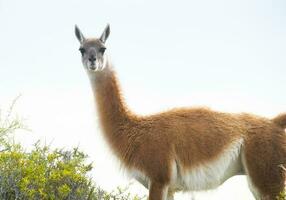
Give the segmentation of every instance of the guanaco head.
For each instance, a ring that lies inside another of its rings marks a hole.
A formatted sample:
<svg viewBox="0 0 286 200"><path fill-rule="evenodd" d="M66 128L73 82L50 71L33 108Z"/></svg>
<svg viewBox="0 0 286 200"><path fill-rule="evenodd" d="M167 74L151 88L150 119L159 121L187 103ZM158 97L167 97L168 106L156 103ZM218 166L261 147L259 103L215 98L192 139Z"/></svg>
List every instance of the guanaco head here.
<svg viewBox="0 0 286 200"><path fill-rule="evenodd" d="M86 39L80 30L76 25L75 28L75 34L80 43L80 47L79 50L81 54L82 58L82 62L84 66L87 70L96 71L102 70L104 68L105 64L105 49L106 51L105 43L110 33L110 28L109 23L104 30L100 38L96 38Z"/></svg>

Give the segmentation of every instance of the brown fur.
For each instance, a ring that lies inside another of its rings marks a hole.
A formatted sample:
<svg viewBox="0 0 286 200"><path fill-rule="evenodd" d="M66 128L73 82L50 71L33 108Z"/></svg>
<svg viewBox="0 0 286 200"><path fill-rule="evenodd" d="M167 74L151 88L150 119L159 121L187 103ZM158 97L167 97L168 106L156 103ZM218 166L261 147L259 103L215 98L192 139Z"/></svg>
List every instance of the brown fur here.
<svg viewBox="0 0 286 200"><path fill-rule="evenodd" d="M171 175L171 162L178 159L186 169L190 169L200 164L216 159L231 142L240 138L244 139L243 148L245 163L243 171L247 171L253 184L263 196L272 199L284 188L285 177L279 164L286 165L286 137L284 129L286 126L286 115L280 115L272 120L244 113L240 114L233 114L217 112L204 108L188 108L176 109L148 116L139 116L132 113L125 107L115 74L109 63L109 66L102 71L92 72L88 72L90 76L95 96L101 125L104 135L113 151L122 162L125 167L129 169L136 169L145 174L151 180L150 195L150 200L157 200L162 199L163 188L170 183Z"/></svg>

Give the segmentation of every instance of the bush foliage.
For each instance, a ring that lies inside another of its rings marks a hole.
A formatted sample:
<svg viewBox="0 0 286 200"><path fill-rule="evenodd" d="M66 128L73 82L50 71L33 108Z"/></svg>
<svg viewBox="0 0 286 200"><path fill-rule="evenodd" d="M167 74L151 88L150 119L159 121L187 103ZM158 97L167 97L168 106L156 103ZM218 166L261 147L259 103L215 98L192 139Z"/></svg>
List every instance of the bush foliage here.
<svg viewBox="0 0 286 200"><path fill-rule="evenodd" d="M83 164L86 156L76 148L71 151L57 150L52 151L46 146L41 147L38 142L32 151L28 152L25 152L20 145L13 145L9 147L10 148L0 154L0 199L48 199L52 200L61 199L92 199L94 187L86 174L92 169L91 164Z"/></svg>
<svg viewBox="0 0 286 200"><path fill-rule="evenodd" d="M38 141L30 151L26 151L21 145L14 142L11 135L16 130L24 127L18 118L12 116L13 103L10 109L4 114L0 110L0 199L11 200L100 200L112 200L116 199L125 200L138 200L139 198L130 194L127 189L118 188L113 192L109 193L96 186L89 175L92 168L92 163L87 163L86 159L87 155L75 148L71 150L53 149L46 145L42 145Z"/></svg>

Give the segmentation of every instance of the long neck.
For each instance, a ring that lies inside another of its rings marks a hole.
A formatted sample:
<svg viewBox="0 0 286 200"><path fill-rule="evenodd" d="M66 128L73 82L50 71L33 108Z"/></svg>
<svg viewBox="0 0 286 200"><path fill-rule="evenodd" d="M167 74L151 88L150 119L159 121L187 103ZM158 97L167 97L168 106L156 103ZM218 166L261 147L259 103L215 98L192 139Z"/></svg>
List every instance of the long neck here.
<svg viewBox="0 0 286 200"><path fill-rule="evenodd" d="M127 128L132 122L132 115L128 111L123 101L116 76L109 62L107 62L105 68L101 71L92 72L88 72L94 94L95 96L99 118L104 134L108 142L111 146L117 153L125 150L121 149L123 144L125 147L128 142L127 136L122 130Z"/></svg>

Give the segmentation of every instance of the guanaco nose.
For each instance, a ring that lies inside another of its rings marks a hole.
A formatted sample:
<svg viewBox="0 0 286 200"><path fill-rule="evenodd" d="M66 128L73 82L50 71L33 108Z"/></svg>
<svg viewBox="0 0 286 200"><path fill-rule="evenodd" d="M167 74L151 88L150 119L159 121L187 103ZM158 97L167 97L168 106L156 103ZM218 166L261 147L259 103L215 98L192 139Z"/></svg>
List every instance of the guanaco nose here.
<svg viewBox="0 0 286 200"><path fill-rule="evenodd" d="M92 63L94 63L96 59L96 57L94 56L90 56L88 60Z"/></svg>

